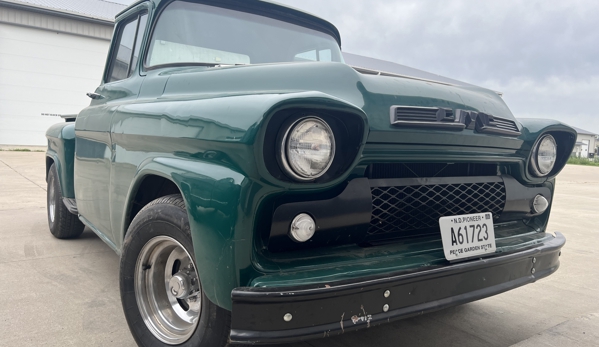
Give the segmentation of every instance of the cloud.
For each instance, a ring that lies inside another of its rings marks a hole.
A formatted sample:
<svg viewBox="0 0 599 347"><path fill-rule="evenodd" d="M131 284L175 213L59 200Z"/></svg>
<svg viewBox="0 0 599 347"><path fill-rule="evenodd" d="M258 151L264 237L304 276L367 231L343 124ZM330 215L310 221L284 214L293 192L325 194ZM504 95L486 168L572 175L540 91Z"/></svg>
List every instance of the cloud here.
<svg viewBox="0 0 599 347"><path fill-rule="evenodd" d="M554 118L581 128L599 133L599 124L594 113L594 104L599 92L599 33L596 26L599 10L595 0L572 0L568 1L546 0L517 0L495 1L465 0L369 0L324 1L320 0L279 0L279 2L313 13L330 21L338 27L342 35L344 51L391 61L504 92L506 101L517 117L533 117Z"/></svg>
<svg viewBox="0 0 599 347"><path fill-rule="evenodd" d="M493 89L510 91L503 97L516 116L523 118L548 118L557 119L565 123L587 130L592 131L599 134L599 117L595 116L593 111L592 106L597 97L599 89L599 76L594 76L582 79L552 77L539 81L528 78L515 78L506 84L490 80L483 83Z"/></svg>

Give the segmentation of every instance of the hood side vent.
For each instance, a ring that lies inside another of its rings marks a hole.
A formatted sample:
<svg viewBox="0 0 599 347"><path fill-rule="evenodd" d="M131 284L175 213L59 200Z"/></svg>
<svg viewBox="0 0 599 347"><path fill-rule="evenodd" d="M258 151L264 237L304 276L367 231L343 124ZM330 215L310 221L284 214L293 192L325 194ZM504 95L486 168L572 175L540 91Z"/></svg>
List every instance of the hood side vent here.
<svg viewBox="0 0 599 347"><path fill-rule="evenodd" d="M514 120L507 119L490 115L485 113L473 111L461 110L456 110L456 121L465 124L466 129L474 130L479 133L493 134L513 137L517 137L521 135L521 133L517 124Z"/></svg>
<svg viewBox="0 0 599 347"><path fill-rule="evenodd" d="M391 106L391 123L393 126L414 127L440 128L445 129L463 130L466 126L460 123L456 123L455 115L452 109L446 108L408 106Z"/></svg>
<svg viewBox="0 0 599 347"><path fill-rule="evenodd" d="M423 128L432 128L436 129L461 131L465 129L473 130L478 133L493 134L514 137L522 135L516 121L504 118L494 116L481 112L458 109L454 112L451 108L409 106L392 106L390 109L390 125L396 127Z"/></svg>
<svg viewBox="0 0 599 347"><path fill-rule="evenodd" d="M521 135L517 124L515 121L494 116L483 113L478 113L475 124L475 128L476 132L482 133L502 135L508 136L512 136L516 137Z"/></svg>

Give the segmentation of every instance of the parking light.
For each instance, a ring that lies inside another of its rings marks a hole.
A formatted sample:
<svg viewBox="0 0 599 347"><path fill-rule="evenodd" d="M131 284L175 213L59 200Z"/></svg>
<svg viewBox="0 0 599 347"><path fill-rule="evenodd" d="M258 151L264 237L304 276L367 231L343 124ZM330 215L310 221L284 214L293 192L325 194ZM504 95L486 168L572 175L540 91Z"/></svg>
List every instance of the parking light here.
<svg viewBox="0 0 599 347"><path fill-rule="evenodd" d="M539 194L534 198L532 206L532 209L535 214L540 214L546 211L549 206L549 202L548 201L544 196Z"/></svg>
<svg viewBox="0 0 599 347"><path fill-rule="evenodd" d="M295 217L291 224L290 231L290 236L294 241L302 243L307 241L311 239L315 232L315 222L313 218L309 215L305 213L301 213Z"/></svg>

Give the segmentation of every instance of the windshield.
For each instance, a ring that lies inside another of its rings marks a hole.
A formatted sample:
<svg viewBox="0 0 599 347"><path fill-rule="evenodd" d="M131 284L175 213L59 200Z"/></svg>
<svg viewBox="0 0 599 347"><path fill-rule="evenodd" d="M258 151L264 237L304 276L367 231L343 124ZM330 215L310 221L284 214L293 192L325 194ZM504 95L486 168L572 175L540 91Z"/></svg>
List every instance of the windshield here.
<svg viewBox="0 0 599 347"><path fill-rule="evenodd" d="M282 21L248 13L183 1L176 1L167 6L160 16L153 33L145 66L150 67L169 64L226 64L257 64L287 62L314 61L343 62L340 49L334 38L324 33Z"/></svg>

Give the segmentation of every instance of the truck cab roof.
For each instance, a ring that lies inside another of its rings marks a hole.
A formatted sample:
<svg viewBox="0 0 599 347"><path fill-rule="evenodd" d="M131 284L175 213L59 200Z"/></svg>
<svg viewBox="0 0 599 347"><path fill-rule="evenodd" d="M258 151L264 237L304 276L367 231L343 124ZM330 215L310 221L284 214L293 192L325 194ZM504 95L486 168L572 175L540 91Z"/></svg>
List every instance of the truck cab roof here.
<svg viewBox="0 0 599 347"><path fill-rule="evenodd" d="M203 4L246 12L280 20L298 25L323 32L332 36L341 47L341 38L338 29L331 23L315 15L290 7L275 2L259 0L178 0ZM167 5L177 0L141 0L135 2L125 9L116 15L116 21L121 20L128 11L139 4L145 2L151 2L154 8L159 12Z"/></svg>

